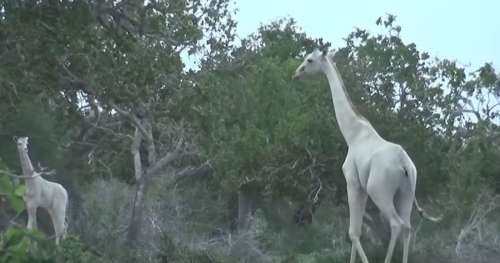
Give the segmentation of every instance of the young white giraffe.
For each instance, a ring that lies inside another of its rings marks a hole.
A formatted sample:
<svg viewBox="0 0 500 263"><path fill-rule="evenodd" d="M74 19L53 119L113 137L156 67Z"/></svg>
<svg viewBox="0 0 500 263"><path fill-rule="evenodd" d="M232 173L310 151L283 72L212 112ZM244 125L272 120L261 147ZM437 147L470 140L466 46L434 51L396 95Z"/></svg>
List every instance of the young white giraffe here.
<svg viewBox="0 0 500 263"><path fill-rule="evenodd" d="M333 56L316 50L309 54L295 72L294 79L322 72L326 75L330 86L336 118L341 132L348 146L348 152L342 168L347 184L348 200L350 216L349 235L352 243L350 263L354 263L358 253L363 263L369 263L360 241L362 221L368 196L371 198L390 224L391 236L384 263L390 263L396 241L401 232L404 240L403 253L403 263L407 263L411 232L410 220L413 204L415 204L420 214L432 221L438 221L439 219L428 216L419 206L415 197L417 174L416 168L406 152L401 146L387 141L380 136L369 122L357 112L351 102L335 64L332 60ZM398 200L397 205L394 204L394 197Z"/></svg>
<svg viewBox="0 0 500 263"><path fill-rule="evenodd" d="M52 220L55 236L56 244L59 244L60 239L64 239L66 232L66 210L68 198L67 192L60 184L48 181L42 178L40 174L35 172L28 154L28 137L22 137L17 139L17 147L24 179L26 183L26 192L24 198L28 214L28 219L27 228L30 229L36 228L36 213L38 206L47 209Z"/></svg>

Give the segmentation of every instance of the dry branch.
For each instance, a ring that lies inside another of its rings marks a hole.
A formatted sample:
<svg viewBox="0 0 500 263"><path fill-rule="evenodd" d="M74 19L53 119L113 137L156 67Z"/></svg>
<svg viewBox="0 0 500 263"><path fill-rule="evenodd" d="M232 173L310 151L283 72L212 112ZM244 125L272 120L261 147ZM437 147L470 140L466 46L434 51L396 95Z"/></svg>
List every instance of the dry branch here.
<svg viewBox="0 0 500 263"><path fill-rule="evenodd" d="M493 242L484 241L482 235L482 228L485 223L488 216L494 211L500 208L500 195L493 195L487 192L479 194L473 207L474 207L468 220L458 235L455 250L457 256L462 257L464 256L465 247L469 245L486 248L491 251L500 251L500 248L494 246Z"/></svg>

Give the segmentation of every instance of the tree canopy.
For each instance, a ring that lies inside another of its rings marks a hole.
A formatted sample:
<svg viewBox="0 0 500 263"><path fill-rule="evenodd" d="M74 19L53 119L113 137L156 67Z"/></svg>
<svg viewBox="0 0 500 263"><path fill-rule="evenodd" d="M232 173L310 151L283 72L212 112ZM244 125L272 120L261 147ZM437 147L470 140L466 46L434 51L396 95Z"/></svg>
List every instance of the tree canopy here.
<svg viewBox="0 0 500 263"><path fill-rule="evenodd" d="M402 145L416 164L419 175L417 193L433 211L442 210L449 226L440 228L423 222L423 237L436 230L440 237L416 239L417 249L445 258L468 247L462 243L483 245L498 236L500 225L485 218L498 210L494 202L500 193L500 76L492 63L486 63L478 69L465 68L453 59L435 58L400 36L402 29L392 14L375 20L382 33L356 29L345 37L345 43L333 43L307 36L292 18L283 18L261 26L251 35L238 38L235 32L236 22L230 0L115 1L5 1L0 2L0 176L0 262L125 262L298 262L321 262L347 259L348 246L344 241L347 217L345 183L341 168L348 148L337 126L328 83L324 78L306 82L292 81L291 76L305 54L316 48L337 50L335 60L354 105L384 138ZM15 177L21 169L12 136L30 136L30 156L37 166L54 168L58 174L47 179L60 182L68 189L70 201L70 238L58 249L53 249L46 217L41 215L41 232L24 231L23 182ZM187 64L187 57L200 59L194 68ZM492 245L486 249L498 257L498 246ZM476 231L491 233L476 239ZM125 254L123 244L131 248Z"/></svg>

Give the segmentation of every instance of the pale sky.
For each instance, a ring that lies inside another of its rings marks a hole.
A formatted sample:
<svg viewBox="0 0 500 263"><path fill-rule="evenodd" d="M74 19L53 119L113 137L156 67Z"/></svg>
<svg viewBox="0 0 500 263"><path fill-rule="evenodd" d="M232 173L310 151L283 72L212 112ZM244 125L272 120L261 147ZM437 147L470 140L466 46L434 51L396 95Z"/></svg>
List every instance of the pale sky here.
<svg viewBox="0 0 500 263"><path fill-rule="evenodd" d="M291 17L297 20L298 26L311 37L321 37L331 42L335 48L346 45L343 40L356 26L373 32L381 32L375 24L377 18L389 13L397 16L396 23L402 26L401 36L406 43L414 42L420 51L427 51L433 56L455 60L462 65L471 65L475 69L486 62L493 62L495 68L500 70L500 0L478 0L474 1L448 0L416 0L410 1L382 0L376 1L357 0L236 0L233 5L239 10L235 16L238 23L237 33L241 38L256 31L261 24L266 24L281 17Z"/></svg>

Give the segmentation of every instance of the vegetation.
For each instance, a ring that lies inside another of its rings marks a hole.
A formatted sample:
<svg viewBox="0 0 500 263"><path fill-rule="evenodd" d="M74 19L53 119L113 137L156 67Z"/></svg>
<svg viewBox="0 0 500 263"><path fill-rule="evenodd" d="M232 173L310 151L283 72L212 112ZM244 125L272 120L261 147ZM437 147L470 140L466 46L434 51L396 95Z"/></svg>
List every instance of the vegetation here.
<svg viewBox="0 0 500 263"><path fill-rule="evenodd" d="M312 82L291 81L291 77L302 56L316 47L331 48L331 43L309 37L299 29L293 19L281 19L261 27L252 35L236 41L234 15L227 0L124 1L17 1L1 0L0 5L0 162L0 262L346 262L351 250L347 236L348 214L344 180L341 169L347 148L337 126L327 82L320 78ZM335 59L354 103L383 137L403 145L414 161L419 171L417 194L427 209L445 215L443 222L436 224L414 217L415 234L410 262L492 262L500 258L500 210L500 76L490 62L477 69L464 68L452 60L435 58L400 37L401 28L391 14L377 20L381 33L374 34L358 28L347 36L345 43L333 43L338 50ZM53 245L51 226L47 215L39 211L39 231L29 231L24 228L23 182L14 176L21 170L12 136L29 136L31 160L58 172L48 180L60 182L69 192L69 235L59 248ZM386 235L382 220L379 225L365 225L364 239L370 258L381 259ZM185 65L187 55L196 55L200 62L192 67ZM369 206L370 216L377 216L376 210Z"/></svg>

